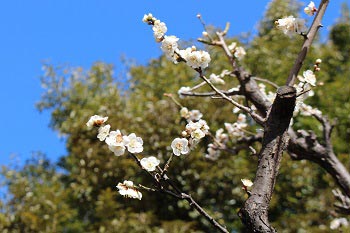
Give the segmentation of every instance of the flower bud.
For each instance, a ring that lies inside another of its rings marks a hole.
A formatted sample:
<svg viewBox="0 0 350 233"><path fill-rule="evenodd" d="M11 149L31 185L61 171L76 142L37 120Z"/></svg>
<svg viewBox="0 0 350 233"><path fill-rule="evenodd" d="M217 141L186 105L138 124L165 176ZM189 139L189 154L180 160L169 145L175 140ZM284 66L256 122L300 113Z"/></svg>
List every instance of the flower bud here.
<svg viewBox="0 0 350 233"><path fill-rule="evenodd" d="M322 63L322 60L320 59L316 59L316 62L314 63L318 64Z"/></svg>

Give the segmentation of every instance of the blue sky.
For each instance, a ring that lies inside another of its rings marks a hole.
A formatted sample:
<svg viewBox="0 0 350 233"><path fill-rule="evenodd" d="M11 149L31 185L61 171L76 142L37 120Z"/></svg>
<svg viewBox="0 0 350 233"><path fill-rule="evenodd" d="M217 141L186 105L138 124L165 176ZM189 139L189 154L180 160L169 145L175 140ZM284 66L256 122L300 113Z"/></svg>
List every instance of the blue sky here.
<svg viewBox="0 0 350 233"><path fill-rule="evenodd" d="M230 36L243 32L254 31L257 23L262 16L268 2L263 0L243 1L218 0L214 1L192 0L171 1L157 0L149 1L131 0L125 1L99 0L62 0L58 1L48 0L11 0L0 3L0 78L1 82L0 89L1 110L0 119L2 129L0 144L0 165L9 164L13 155L22 162L31 156L32 152L41 151L45 153L54 161L65 154L65 143L57 134L48 127L50 116L49 112L39 113L35 108L35 103L39 101L43 90L40 85L39 77L43 74L41 67L43 61L48 61L52 64L60 65L65 64L87 68L95 61L102 61L115 64L117 74L123 70L120 60L121 55L135 59L140 64L144 64L150 59L160 55L160 49L154 41L150 28L141 21L144 14L149 12L166 23L168 27L168 34L173 34L185 40L201 36L202 28L196 17L196 13L201 13L208 24L224 27L227 21L231 22ZM325 27L321 30L327 31L327 27L332 24L339 15L341 0L332 0L323 23ZM315 1L316 5L321 1Z"/></svg>

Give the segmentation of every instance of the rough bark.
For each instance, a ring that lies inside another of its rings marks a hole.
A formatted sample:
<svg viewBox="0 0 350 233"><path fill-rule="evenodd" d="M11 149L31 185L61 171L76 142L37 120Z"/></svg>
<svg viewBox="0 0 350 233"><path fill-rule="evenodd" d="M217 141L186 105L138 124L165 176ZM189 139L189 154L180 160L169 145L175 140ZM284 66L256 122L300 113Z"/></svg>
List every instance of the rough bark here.
<svg viewBox="0 0 350 233"><path fill-rule="evenodd" d="M245 225L250 232L275 232L275 230L270 224L268 218L268 211L271 198L275 184L283 152L287 145L288 141L288 129L295 105L296 95L296 91L294 87L284 86L278 89L276 98L268 114L266 122L264 126L264 134L262 146L259 156L258 166L251 194L240 211L239 215Z"/></svg>
<svg viewBox="0 0 350 233"><path fill-rule="evenodd" d="M345 194L350 198L350 175L345 167L339 160L336 156L333 150L332 145L330 141L326 140L325 144L321 144L317 139L316 135L311 131L307 132L303 130L299 130L299 136L290 128L289 132L291 140L288 147L288 151L291 157L296 160L301 160L305 159L314 162L318 164L330 174Z"/></svg>

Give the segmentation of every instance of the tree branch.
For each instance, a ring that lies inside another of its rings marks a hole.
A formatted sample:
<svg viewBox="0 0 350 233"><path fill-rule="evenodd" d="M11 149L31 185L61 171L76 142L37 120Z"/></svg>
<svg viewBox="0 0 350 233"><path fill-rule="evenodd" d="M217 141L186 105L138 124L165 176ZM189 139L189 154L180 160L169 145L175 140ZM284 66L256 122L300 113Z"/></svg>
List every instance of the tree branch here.
<svg viewBox="0 0 350 233"><path fill-rule="evenodd" d="M314 39L319 28L322 27L321 21L328 5L329 1L330 0L322 0L319 7L318 11L311 26L309 31L305 37L304 36L305 39L300 52L290 72L289 76L287 80L286 85L291 86L293 86L295 82L297 76L301 68L306 55L309 50Z"/></svg>
<svg viewBox="0 0 350 233"><path fill-rule="evenodd" d="M262 148L259 154L259 161L253 188L249 197L239 212L239 215L242 221L250 232L275 232L275 229L269 224L268 215L269 206L276 180L283 152L287 145L288 141L288 130L295 106L296 96L296 91L294 87L284 86L277 89L277 95L270 111L266 122L264 126L264 134Z"/></svg>

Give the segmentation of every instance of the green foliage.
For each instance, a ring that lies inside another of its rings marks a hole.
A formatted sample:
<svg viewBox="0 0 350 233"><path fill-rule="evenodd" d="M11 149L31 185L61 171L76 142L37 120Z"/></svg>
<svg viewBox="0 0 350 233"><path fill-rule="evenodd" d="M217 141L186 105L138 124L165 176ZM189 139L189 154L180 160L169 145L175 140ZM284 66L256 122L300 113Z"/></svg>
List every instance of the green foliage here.
<svg viewBox="0 0 350 233"><path fill-rule="evenodd" d="M207 232L214 231L209 223L186 203L161 194L144 191L142 201L125 199L119 195L115 186L126 179L151 187L151 181L134 163L128 156L115 157L108 147L96 138L97 130L87 131L85 124L90 116L95 114L110 116L108 121L113 130L120 129L123 134L135 133L144 139L144 152L140 157L154 155L164 163L171 154L169 146L173 139L180 136L185 124L179 115L179 107L163 94L172 92L174 97L181 86L193 86L201 82L195 72L183 64L174 65L162 56L145 65L130 67L129 88L124 88L125 84L116 82L113 76L113 65L95 63L87 72L80 68L57 67L46 65L46 74L41 78L46 91L37 106L40 111L51 110L51 127L67 138L67 155L59 161L60 172L43 157L29 162L21 169L3 168L2 173L5 177L10 196L8 202L1 202L0 225L2 231L15 232ZM241 187L241 178L253 179L257 161L247 150L235 155L224 153L216 162L205 160L206 146L211 140L206 137L189 156L175 157L168 174L182 190L189 193L213 216L230 229L241 231L242 226L237 213L246 197ZM328 175L317 166L305 161L295 162L285 154L272 203L270 214L274 225L283 232L296 232L300 230L316 232L327 232L333 199L330 187L336 186ZM343 156L349 152L350 124L349 85L345 85L350 77L348 52L349 38L349 25L341 19L332 29L329 41L324 44L316 42L302 69L311 69L316 58L322 58L321 71L317 79L325 85L316 87L316 95L308 102L333 118L338 117L338 124L335 129L333 140L336 152ZM287 76L302 42L300 36L289 38L274 29L274 19L296 13L300 5L294 1L282 1L274 0L260 23L259 34L246 43L247 55L242 63L255 75L282 84ZM210 126L212 134L226 122L234 122L237 116L232 113L232 106L219 99L187 97L179 102L190 109L199 109ZM209 48L213 61L205 74L218 73L229 67L222 52L216 48ZM318 129L318 123L313 119L296 117L294 127ZM227 77L224 90L237 86L237 82L231 77ZM236 38L229 38L229 41L243 42ZM250 130L255 130L256 126L252 125Z"/></svg>

